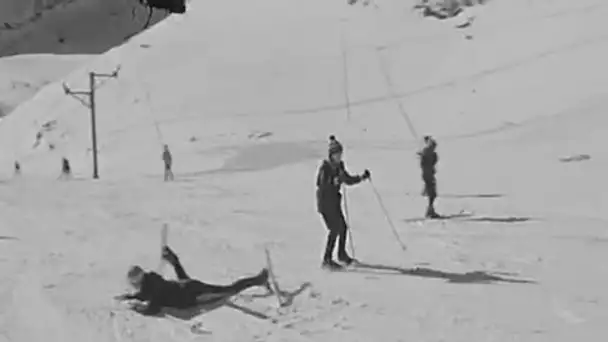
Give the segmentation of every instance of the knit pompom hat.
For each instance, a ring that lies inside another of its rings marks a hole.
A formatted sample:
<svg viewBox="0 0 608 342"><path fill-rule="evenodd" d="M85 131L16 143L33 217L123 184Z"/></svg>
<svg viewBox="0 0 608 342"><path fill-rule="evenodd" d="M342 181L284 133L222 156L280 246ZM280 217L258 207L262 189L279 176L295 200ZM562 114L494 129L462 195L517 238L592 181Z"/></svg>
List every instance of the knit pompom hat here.
<svg viewBox="0 0 608 342"><path fill-rule="evenodd" d="M424 136L424 141L426 144L430 144L432 146L437 146L437 143L435 139L431 136L426 135L428 136Z"/></svg>
<svg viewBox="0 0 608 342"><path fill-rule="evenodd" d="M127 277L128 279L132 279L140 277L145 273L143 269L140 266L134 265L130 267L127 273Z"/></svg>
<svg viewBox="0 0 608 342"><path fill-rule="evenodd" d="M331 135L329 138L328 154L331 155L337 153L342 153L344 149L343 148L342 144L337 140L336 139L334 135Z"/></svg>

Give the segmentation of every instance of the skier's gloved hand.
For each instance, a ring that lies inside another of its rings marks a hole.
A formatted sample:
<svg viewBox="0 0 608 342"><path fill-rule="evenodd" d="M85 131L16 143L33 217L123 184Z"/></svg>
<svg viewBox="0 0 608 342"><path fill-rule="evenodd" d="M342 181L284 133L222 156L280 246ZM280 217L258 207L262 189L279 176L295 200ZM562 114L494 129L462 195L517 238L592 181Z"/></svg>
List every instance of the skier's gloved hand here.
<svg viewBox="0 0 608 342"><path fill-rule="evenodd" d="M135 311L139 312L143 312L147 310L149 305L149 303L148 302L140 301L134 301L130 303L130 308Z"/></svg>
<svg viewBox="0 0 608 342"><path fill-rule="evenodd" d="M120 294L122 295L118 295L114 297L114 299L120 301L124 301L128 299L129 298L129 294Z"/></svg>
<svg viewBox="0 0 608 342"><path fill-rule="evenodd" d="M371 173L367 168L363 173L361 177L363 179L361 180L366 180L371 178Z"/></svg>

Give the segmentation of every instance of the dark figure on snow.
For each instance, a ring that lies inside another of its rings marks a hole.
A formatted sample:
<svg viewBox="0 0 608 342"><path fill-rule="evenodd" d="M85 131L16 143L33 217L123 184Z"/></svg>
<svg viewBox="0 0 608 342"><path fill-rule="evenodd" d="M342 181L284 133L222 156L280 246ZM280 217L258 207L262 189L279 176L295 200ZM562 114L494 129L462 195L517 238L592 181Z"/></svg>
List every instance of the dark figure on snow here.
<svg viewBox="0 0 608 342"><path fill-rule="evenodd" d="M64 157L63 159L62 157L62 165L60 179L68 178L72 175L70 163L68 159Z"/></svg>
<svg viewBox="0 0 608 342"><path fill-rule="evenodd" d="M21 173L21 166L19 162L17 161L15 161L14 166L14 172L16 176L20 175Z"/></svg>
<svg viewBox="0 0 608 342"><path fill-rule="evenodd" d="M182 266L177 255L168 247L163 247L162 258L172 265L177 276L178 280L167 280L155 272L146 272L139 266L132 266L127 273L127 277L130 284L137 292L133 294L124 294L114 298L118 300L136 300L132 305L132 309L144 315L155 315L160 313L163 308L190 309L203 305L216 303L221 300L225 300L251 287L260 286L270 289L268 282L268 272L265 268L256 276L240 279L229 285L224 286L207 284L195 279L190 278Z"/></svg>
<svg viewBox="0 0 608 342"><path fill-rule="evenodd" d="M336 241L338 238L338 260L346 265L350 265L355 260L348 255L346 249L346 241L348 228L342 210L341 204L342 200L341 187L343 183L347 185L355 185L362 181L370 178L370 171L366 169L362 175L353 176L348 173L342 160L343 147L332 134L329 144L328 158L322 162L317 175L317 189L316 193L317 201L317 210L322 216L328 230L328 236L322 266L331 269L336 269L343 266L333 261L332 256Z"/></svg>
<svg viewBox="0 0 608 342"><path fill-rule="evenodd" d="M438 156L436 152L437 143L431 136L425 136L424 139L425 146L418 153L420 160L420 165L422 172L422 177L424 184L424 188L423 195L428 196L428 205L425 216L428 218L438 218L441 216L435 212L434 203L437 196L437 188L435 175L436 173L436 165L438 161Z"/></svg>
<svg viewBox="0 0 608 342"><path fill-rule="evenodd" d="M174 180L174 176L172 170L172 155L169 149L168 145L164 144L164 149L162 155L162 159L164 163L164 179L165 181Z"/></svg>

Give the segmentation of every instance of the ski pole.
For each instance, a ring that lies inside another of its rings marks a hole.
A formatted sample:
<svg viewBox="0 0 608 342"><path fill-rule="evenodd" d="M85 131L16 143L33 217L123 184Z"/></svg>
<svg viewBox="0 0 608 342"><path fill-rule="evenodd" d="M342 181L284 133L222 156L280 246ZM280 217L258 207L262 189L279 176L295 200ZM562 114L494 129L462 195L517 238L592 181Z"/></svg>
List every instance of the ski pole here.
<svg viewBox="0 0 608 342"><path fill-rule="evenodd" d="M169 226L167 223L163 223L163 225L161 229L161 236L160 240L161 244L161 256L159 264L157 268L157 273L162 275L163 269L164 269L165 261L162 254L163 250L168 244L168 240Z"/></svg>
<svg viewBox="0 0 608 342"><path fill-rule="evenodd" d="M353 237L352 228L350 224L349 214L348 207L347 197L346 186L344 189L344 207L346 219L346 223L348 228L347 231L348 231L349 245L353 259L355 256L355 252L354 241Z"/></svg>
<svg viewBox="0 0 608 342"><path fill-rule="evenodd" d="M393 234L403 251L407 250L407 248L400 238L398 233L383 202L381 195L379 194L370 177L370 184L375 195L376 196L380 206L391 229Z"/></svg>

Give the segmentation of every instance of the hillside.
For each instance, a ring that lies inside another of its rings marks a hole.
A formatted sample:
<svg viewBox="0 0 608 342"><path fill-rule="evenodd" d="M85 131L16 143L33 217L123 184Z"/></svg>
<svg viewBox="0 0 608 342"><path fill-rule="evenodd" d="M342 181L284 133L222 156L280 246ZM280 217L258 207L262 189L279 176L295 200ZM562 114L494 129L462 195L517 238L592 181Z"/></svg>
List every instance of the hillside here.
<svg viewBox="0 0 608 342"><path fill-rule="evenodd" d="M266 341L522 341L601 341L606 334L608 269L600 260L606 259L607 189L600 180L608 170L606 151L608 80L601 71L608 57L608 5L598 0L495 1L467 12L474 20L468 28L455 28L464 18L442 21L423 18L406 2L393 0L376 1L377 7L313 0L191 2L187 16L173 16L45 87L0 123L0 264L3 270L0 288L0 341ZM282 289L293 293L291 305L277 313L272 299L256 288L233 299L239 310L225 306L189 319L141 317L110 299L125 289L124 275L130 264L140 264L152 270L158 265L159 230L164 222L171 226L169 240L191 275L209 283L227 283L241 276L257 273L264 265L263 247L269 246ZM328 135L335 134L346 146L346 165L353 174L370 168L373 181L348 189L346 196L357 258L377 267L330 275L319 268L326 231L314 207L314 179L320 160L326 156ZM448 215L470 210L472 217L428 222L412 222L424 212L416 150L424 134L432 134L439 141L439 211ZM104 80L97 92L100 180L92 181L89 110L62 91L62 81L77 90L86 88L88 71L110 72L120 65L119 79ZM161 144L168 144L173 152L176 182L162 182ZM61 156L71 159L75 180L58 182ZM408 248L404 253L392 235L382 204ZM34 148L35 135L48 122L41 144ZM20 160L24 174L13 177L13 161ZM193 332L200 326L209 331L205 336Z"/></svg>
<svg viewBox="0 0 608 342"><path fill-rule="evenodd" d="M29 99L43 86L56 81L89 59L123 43L126 37L135 33L143 27L148 12L135 1L119 0L42 0L4 0L0 4L0 117L7 114L20 104ZM155 24L165 17L165 13L159 12L154 14L152 23ZM133 19L132 12L135 7L136 14Z"/></svg>

